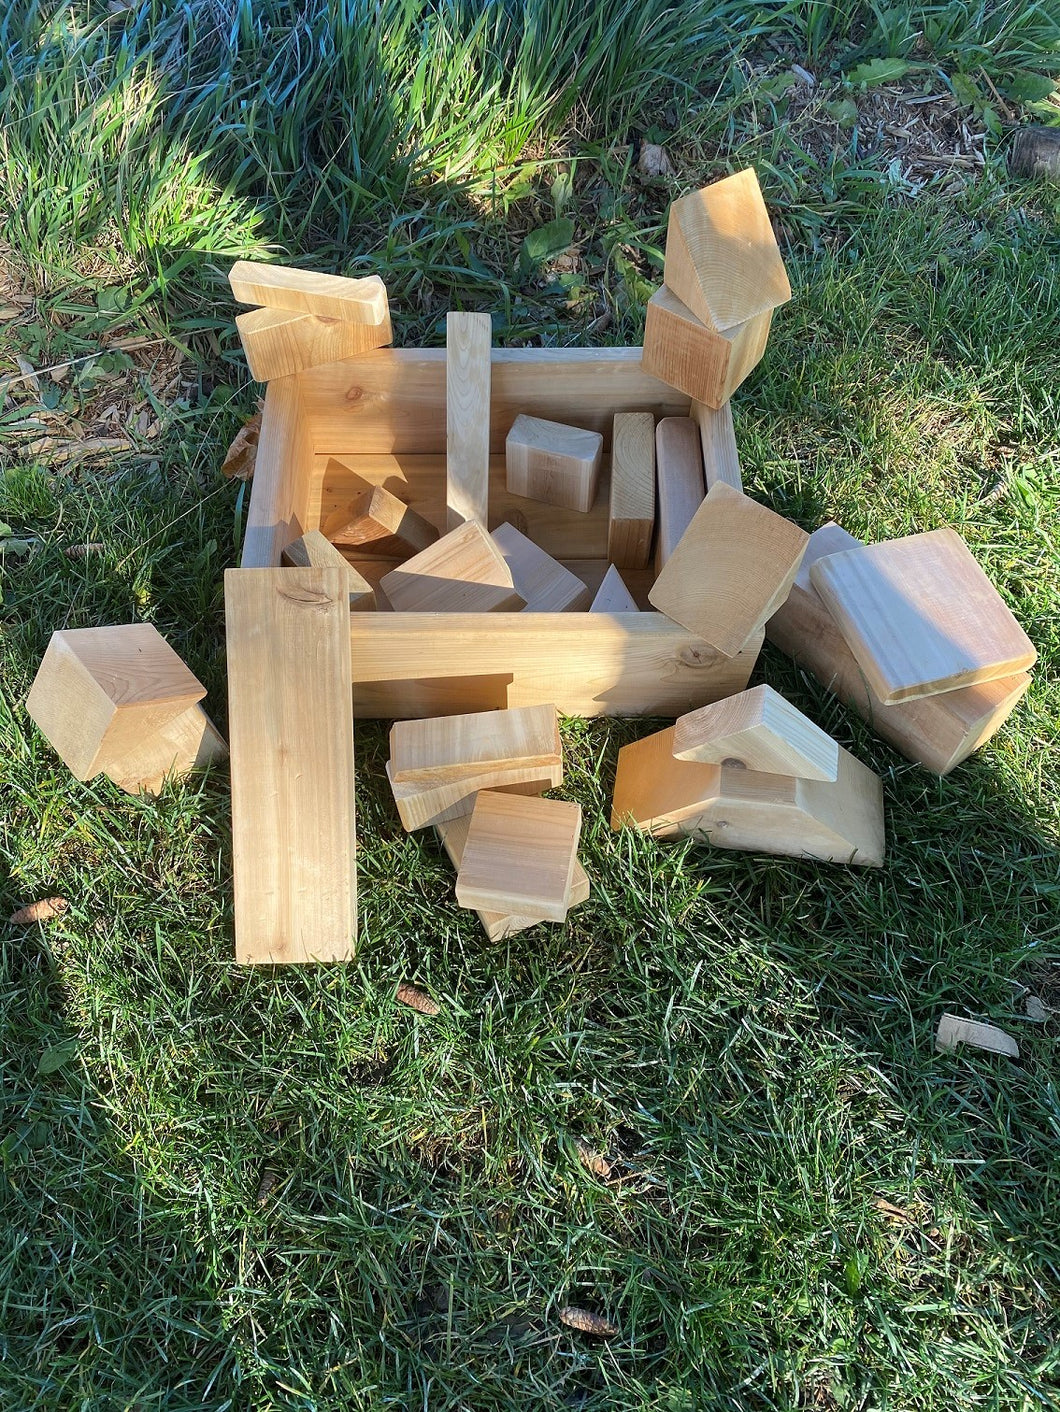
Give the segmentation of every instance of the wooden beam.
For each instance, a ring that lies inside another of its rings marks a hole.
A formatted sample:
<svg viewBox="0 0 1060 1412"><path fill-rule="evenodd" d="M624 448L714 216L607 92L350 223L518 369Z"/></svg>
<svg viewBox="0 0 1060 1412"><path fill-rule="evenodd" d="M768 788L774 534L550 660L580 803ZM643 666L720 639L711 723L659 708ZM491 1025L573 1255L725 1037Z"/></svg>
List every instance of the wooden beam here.
<svg viewBox="0 0 1060 1412"><path fill-rule="evenodd" d="M616 413L613 421L607 550L607 558L620 568L645 568L649 563L655 518L655 444L654 419L649 412Z"/></svg>
<svg viewBox="0 0 1060 1412"><path fill-rule="evenodd" d="M229 280L234 298L239 302L370 325L379 325L389 318L387 294L383 281L377 276L351 278L329 275L288 266L236 261L229 271Z"/></svg>
<svg viewBox="0 0 1060 1412"><path fill-rule="evenodd" d="M500 766L438 783L397 783L391 777L391 764L387 761L386 772L402 826L409 832L448 821L472 812L479 792L484 790L522 795L536 796L563 783L563 766L539 767Z"/></svg>
<svg viewBox="0 0 1060 1412"><path fill-rule="evenodd" d="M601 433L521 414L512 423L506 440L507 488L511 494L538 500L563 508L588 513L595 502L600 475L603 441Z"/></svg>
<svg viewBox="0 0 1060 1412"><path fill-rule="evenodd" d="M377 324L354 323L346 320L279 309L258 308L236 317L236 323L252 378L262 382L293 374L317 365L356 356L390 343L392 335L389 313Z"/></svg>
<svg viewBox="0 0 1060 1412"><path fill-rule="evenodd" d="M409 557L433 545L440 538L437 529L397 497L380 485L363 491L343 507L334 511L323 524L323 535L333 543L357 549L361 553Z"/></svg>
<svg viewBox="0 0 1060 1412"><path fill-rule="evenodd" d="M525 600L515 588L510 570L501 552L482 525L473 520L466 522L382 578L381 587L395 613L408 612L446 614L516 611L525 606Z"/></svg>
<svg viewBox="0 0 1060 1412"><path fill-rule="evenodd" d="M660 573L672 554L704 498L704 488L701 440L697 424L689 418L664 418L656 425L656 456L658 495L655 564L656 574Z"/></svg>
<svg viewBox="0 0 1060 1412"><path fill-rule="evenodd" d="M594 597L590 607L590 612L613 613L639 612L638 605L626 586L617 568L612 564L608 568L599 589Z"/></svg>
<svg viewBox="0 0 1060 1412"><path fill-rule="evenodd" d="M312 530L284 547L281 557L284 563L292 567L315 568L337 567L343 569L347 577L349 589L349 606L352 611L366 611L376 609L377 605L373 587L355 567L347 562L341 553L320 531Z"/></svg>
<svg viewBox="0 0 1060 1412"><path fill-rule="evenodd" d="M393 783L436 784L496 768L546 767L551 771L562 764L562 752L555 706L546 705L395 722L390 733L390 778Z"/></svg>
<svg viewBox="0 0 1060 1412"><path fill-rule="evenodd" d="M492 328L490 314L450 312L447 316L447 469L446 473L447 529L451 530L472 518L487 528L488 520L491 352Z"/></svg>
<svg viewBox="0 0 1060 1412"><path fill-rule="evenodd" d="M298 376L271 380L266 390L241 561L243 568L279 567L282 547L317 525L308 512L315 467L315 452Z"/></svg>
<svg viewBox="0 0 1060 1412"><path fill-rule="evenodd" d="M507 795L483 790L476 799L456 881L456 899L461 906L564 921L569 910L582 820L580 805L566 801Z"/></svg>
<svg viewBox="0 0 1060 1412"><path fill-rule="evenodd" d="M231 758L236 960L242 964L349 960L356 934L355 809L348 582L339 568L228 571L224 574Z"/></svg>
<svg viewBox="0 0 1060 1412"><path fill-rule="evenodd" d="M771 687L764 684L681 717L675 722L674 758L806 779L833 781L837 778L839 748L837 743Z"/></svg>
<svg viewBox="0 0 1060 1412"><path fill-rule="evenodd" d="M577 611L588 607L591 595L584 582L508 523L494 529L492 536L510 571L515 588L525 601L525 612L532 613Z"/></svg>
<svg viewBox="0 0 1060 1412"><path fill-rule="evenodd" d="M720 333L707 326L664 284L647 303L642 362L646 370L680 391L714 409L720 408L733 395L764 355L770 328L771 310L767 310Z"/></svg>

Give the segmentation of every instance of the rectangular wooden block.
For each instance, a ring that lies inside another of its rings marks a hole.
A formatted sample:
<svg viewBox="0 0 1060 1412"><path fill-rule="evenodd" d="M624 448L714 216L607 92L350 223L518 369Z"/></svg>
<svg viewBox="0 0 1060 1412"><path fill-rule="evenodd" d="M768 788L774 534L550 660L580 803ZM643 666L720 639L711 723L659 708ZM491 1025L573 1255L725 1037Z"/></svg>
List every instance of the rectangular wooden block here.
<svg viewBox="0 0 1060 1412"><path fill-rule="evenodd" d="M810 581L810 568L817 559L861 543L832 522L811 534L806 553L788 598L766 625L770 641L791 656L840 699L859 713L884 740L929 771L945 776L983 744L999 729L1029 688L1031 677L1025 673L886 707L872 691L840 631Z"/></svg>
<svg viewBox="0 0 1060 1412"><path fill-rule="evenodd" d="M323 533L332 543L357 548L359 552L406 556L415 554L435 543L439 537L437 529L384 487L377 485L364 490L344 507L335 511L324 524Z"/></svg>
<svg viewBox="0 0 1060 1412"><path fill-rule="evenodd" d="M507 913L475 909L489 941L498 941L542 923L545 919L538 917L525 917ZM435 825L435 831L454 867L459 869L470 823L470 814ZM571 890L571 908L587 900L590 893L590 882L580 862L576 860Z"/></svg>
<svg viewBox="0 0 1060 1412"><path fill-rule="evenodd" d="M319 530L312 530L285 546L282 556L284 562L289 566L307 568L341 568L346 574L349 591L349 606L351 611L365 611L375 609L377 605L373 588L359 571L348 563L336 547Z"/></svg>
<svg viewBox="0 0 1060 1412"><path fill-rule="evenodd" d="M772 314L768 309L720 333L703 324L664 284L647 303L642 360L645 370L695 399L714 409L720 408L738 388L762 358L766 348Z"/></svg>
<svg viewBox="0 0 1060 1412"><path fill-rule="evenodd" d="M551 921L564 921L570 905L581 825L581 806L563 801L505 795L484 791L476 797L456 883L456 897L461 906L544 918Z"/></svg>
<svg viewBox="0 0 1060 1412"><path fill-rule="evenodd" d="M197 704L178 716L160 725L117 761L108 766L106 773L115 784L127 793L155 795L160 793L168 777L180 778L192 771L204 769L227 758L227 745L201 706Z"/></svg>
<svg viewBox="0 0 1060 1412"><path fill-rule="evenodd" d="M547 502L564 508L586 512L591 510L596 496L601 467L603 440L600 433L521 414L511 424L505 444L508 489L510 493Z"/></svg>
<svg viewBox="0 0 1060 1412"><path fill-rule="evenodd" d="M656 459L658 492L655 564L656 574L661 573L704 498L705 493L700 432L697 423L690 418L664 418L656 425Z"/></svg>
<svg viewBox="0 0 1060 1412"><path fill-rule="evenodd" d="M650 412L616 413L613 422L607 552L608 559L620 568L644 568L649 564L655 519L655 443L654 418Z"/></svg>
<svg viewBox="0 0 1060 1412"><path fill-rule="evenodd" d="M382 578L381 587L395 612L475 613L519 610L525 606L525 600L515 587L511 572L500 550L482 525L473 520L466 522Z"/></svg>
<svg viewBox="0 0 1060 1412"><path fill-rule="evenodd" d="M256 381L267 382L275 378L291 375L316 365L357 356L392 342L392 330L388 312L379 323L354 323L344 319L279 309L259 308L237 316L236 322L251 375Z"/></svg>
<svg viewBox="0 0 1060 1412"><path fill-rule="evenodd" d="M705 483L707 491L720 480L737 490L742 490L742 476L735 436L731 403L727 402L717 409L693 400L690 414L700 427Z"/></svg>
<svg viewBox="0 0 1060 1412"><path fill-rule="evenodd" d="M786 598L805 551L809 536L799 527L720 481L711 488L648 595L651 604L728 655L734 655L753 637Z"/></svg>
<svg viewBox="0 0 1060 1412"><path fill-rule="evenodd" d="M391 776L391 765L387 762L386 771L402 826L409 832L440 823L471 813L479 792L485 790L523 795L538 795L563 783L563 766L539 767L500 766L439 783L396 783Z"/></svg>
<svg viewBox="0 0 1060 1412"><path fill-rule="evenodd" d="M680 717L675 724L674 753L677 759L732 766L769 774L829 781L837 779L839 744L769 686L762 685Z"/></svg>
<svg viewBox="0 0 1060 1412"><path fill-rule="evenodd" d="M447 468L446 475L447 529L451 530L471 518L488 527L491 350L492 328L490 314L451 312L447 315Z"/></svg>
<svg viewBox="0 0 1060 1412"><path fill-rule="evenodd" d="M356 933L355 809L348 582L340 569L229 570L224 574L231 761L236 958L241 965L344 960L352 956Z"/></svg>
<svg viewBox="0 0 1060 1412"><path fill-rule="evenodd" d="M608 568L601 584L590 606L590 612L617 613L639 612L638 605L626 586L617 568L612 564Z"/></svg>
<svg viewBox="0 0 1060 1412"><path fill-rule="evenodd" d="M946 528L873 545L854 548L817 560L810 570L811 581L832 615L873 691L886 706L1012 675L1032 666L1037 651L955 529Z"/></svg>
<svg viewBox="0 0 1060 1412"><path fill-rule="evenodd" d="M26 701L26 711L75 778L84 781L111 769L121 772L123 759L149 742L157 729L190 709L207 694L204 687L152 624L134 624L58 631L52 635Z"/></svg>
<svg viewBox="0 0 1060 1412"><path fill-rule="evenodd" d="M317 273L288 266L236 261L229 271L229 280L233 295L238 302L377 326L390 318L385 284L378 276L350 278Z"/></svg>
<svg viewBox="0 0 1060 1412"><path fill-rule="evenodd" d="M507 564L517 591L525 601L525 611L529 613L566 612L583 609L588 606L591 594L583 582L510 524L503 524L493 531L492 538Z"/></svg>
<svg viewBox="0 0 1060 1412"><path fill-rule="evenodd" d="M563 764L556 707L546 705L395 722L390 733L390 779L395 783L435 784L497 768L547 768L550 772Z"/></svg>

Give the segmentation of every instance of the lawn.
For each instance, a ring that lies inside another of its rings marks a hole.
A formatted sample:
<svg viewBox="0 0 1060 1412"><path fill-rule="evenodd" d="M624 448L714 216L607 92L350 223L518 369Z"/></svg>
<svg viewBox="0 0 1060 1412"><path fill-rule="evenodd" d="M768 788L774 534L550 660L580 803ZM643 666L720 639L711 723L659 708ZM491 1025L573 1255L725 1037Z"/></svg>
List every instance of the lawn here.
<svg viewBox="0 0 1060 1412"><path fill-rule="evenodd" d="M1060 914L1057 623L1060 606L1060 187L1009 177L1004 156L1013 125L1060 120L1060 2L868 5L594 0L593 5L327 0L93 0L65 6L13 0L0 24L0 458L0 868L0 912L58 893L70 910L45 926L4 927L0 982L0 1406L18 1411L301 1409L1038 1409L1060 1404ZM238 253L385 277L401 344L442 344L447 308L490 309L498 344L638 343L672 196L749 163L758 169L796 293L734 409L747 490L811 530L830 516L864 539L957 525L1036 643L1041 657L1028 699L982 753L942 781L905 761L771 647L756 670L883 776L890 859L874 872L660 843L607 827L616 751L660 722L566 720L567 797L581 802L591 899L569 919L492 946L453 898L452 873L432 835L402 832L384 780L385 723L357 727L361 943L349 967L241 971L232 959L229 792L224 768L144 800L70 777L25 717L24 696L53 629L141 619L155 623L208 686L211 715L225 725L222 574L240 552L248 489L218 472L226 445L257 403L236 339L225 270ZM1020 1059L933 1050L943 1011L993 1021L1018 1039ZM607 1316L620 1332L599 1340L559 1322L570 1303ZM433 1018L394 1003L406 977L439 1002ZM673 170L639 169L661 145ZM594 1173L579 1156L579 1142L607 1159Z"/></svg>

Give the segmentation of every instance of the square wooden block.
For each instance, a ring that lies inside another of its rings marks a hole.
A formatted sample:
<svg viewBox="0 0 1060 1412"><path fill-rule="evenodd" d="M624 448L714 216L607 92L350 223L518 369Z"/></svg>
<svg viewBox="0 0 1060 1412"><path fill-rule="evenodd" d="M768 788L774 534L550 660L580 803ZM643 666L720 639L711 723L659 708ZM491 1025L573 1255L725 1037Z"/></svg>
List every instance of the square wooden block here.
<svg viewBox="0 0 1060 1412"><path fill-rule="evenodd" d="M763 684L745 692L681 716L674 729L674 754L677 759L722 765L789 777L833 781L837 778L839 751L837 743L770 686Z"/></svg>
<svg viewBox="0 0 1060 1412"><path fill-rule="evenodd" d="M367 489L329 516L323 527L324 536L333 543L358 548L361 552L381 555L406 556L418 553L437 541L439 534L436 527L380 484Z"/></svg>
<svg viewBox="0 0 1060 1412"><path fill-rule="evenodd" d="M1036 661L1037 651L955 529L946 528L873 545L858 547L819 559L810 569L811 582L824 601L874 692L886 706L1024 672Z"/></svg>
<svg viewBox="0 0 1060 1412"><path fill-rule="evenodd" d="M509 493L541 501L555 506L588 513L592 509L596 496L601 466L603 441L601 433L522 414L513 421L505 443L507 486Z"/></svg>
<svg viewBox="0 0 1060 1412"><path fill-rule="evenodd" d="M515 588L511 572L500 550L479 522L470 520L451 531L431 546L382 578L379 585L395 612L474 613L521 610L526 600Z"/></svg>
<svg viewBox="0 0 1060 1412"><path fill-rule="evenodd" d="M123 757L142 746L158 728L191 708L206 695L206 689L151 624L63 630L53 634L27 699L27 712L76 778L86 781L103 770L121 772Z"/></svg>
<svg viewBox="0 0 1060 1412"><path fill-rule="evenodd" d="M647 305L642 360L645 370L714 410L725 404L763 357L767 343L772 311L767 310L720 333L708 327L664 285L652 296Z"/></svg>
<svg viewBox="0 0 1060 1412"><path fill-rule="evenodd" d="M472 815L456 884L456 897L461 906L542 918L551 921L563 921L569 909L581 826L581 806L563 801L498 794L486 791L479 794Z"/></svg>

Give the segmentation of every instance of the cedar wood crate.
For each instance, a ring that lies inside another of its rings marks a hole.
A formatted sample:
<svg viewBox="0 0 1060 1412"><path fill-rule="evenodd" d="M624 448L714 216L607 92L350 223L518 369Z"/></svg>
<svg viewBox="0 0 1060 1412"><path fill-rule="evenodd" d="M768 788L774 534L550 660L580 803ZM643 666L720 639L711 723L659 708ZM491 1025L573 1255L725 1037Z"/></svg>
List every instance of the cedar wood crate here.
<svg viewBox="0 0 1060 1412"><path fill-rule="evenodd" d="M407 718L554 702L564 715L675 715L744 690L761 644L761 632L735 659L727 657L659 613L431 613L361 611L351 613L353 712L360 718ZM446 354L444 349L383 349L268 382L241 567L278 567L284 545L320 524L367 484L381 484L446 532ZM616 411L647 411L661 417L712 414L641 369L640 348L534 349L492 350L489 529L508 520L595 589L607 568L610 425ZM604 466L596 502L588 514L509 495L505 483L504 442L519 412L600 431L604 438ZM398 561L351 556L350 560L373 584ZM654 578L651 571L621 571L641 606Z"/></svg>

